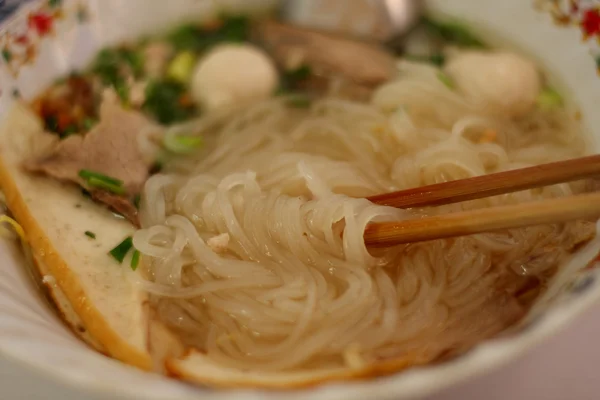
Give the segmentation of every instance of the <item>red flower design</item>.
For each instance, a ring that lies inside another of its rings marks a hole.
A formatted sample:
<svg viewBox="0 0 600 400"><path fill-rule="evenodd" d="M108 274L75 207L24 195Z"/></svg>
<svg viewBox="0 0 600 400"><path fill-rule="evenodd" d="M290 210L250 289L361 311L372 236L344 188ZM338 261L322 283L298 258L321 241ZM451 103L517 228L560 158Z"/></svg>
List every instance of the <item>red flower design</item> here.
<svg viewBox="0 0 600 400"><path fill-rule="evenodd" d="M25 35L20 35L16 37L15 38L15 42L21 45L25 45L28 44L29 40L27 36Z"/></svg>
<svg viewBox="0 0 600 400"><path fill-rule="evenodd" d="M587 38L591 36L600 34L600 12L596 9L589 9L584 12L582 21L581 22L581 26L583 30L585 37Z"/></svg>
<svg viewBox="0 0 600 400"><path fill-rule="evenodd" d="M47 34L52 31L54 21L52 16L42 13L37 13L29 15L29 26L36 30L39 35L43 36Z"/></svg>
<svg viewBox="0 0 600 400"><path fill-rule="evenodd" d="M578 0L571 0L570 5L571 10L570 10L572 14L577 14L579 11L579 7Z"/></svg>

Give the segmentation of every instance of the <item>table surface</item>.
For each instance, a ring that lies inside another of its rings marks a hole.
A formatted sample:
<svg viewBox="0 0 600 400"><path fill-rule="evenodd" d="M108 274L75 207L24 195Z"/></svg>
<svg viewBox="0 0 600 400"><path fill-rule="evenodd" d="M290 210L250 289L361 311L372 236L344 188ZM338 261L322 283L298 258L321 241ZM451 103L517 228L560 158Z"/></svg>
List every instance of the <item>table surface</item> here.
<svg viewBox="0 0 600 400"><path fill-rule="evenodd" d="M430 397L425 400L462 400L477 399L494 400L517 399L554 400L595 400L600 398L600 379L597 366L600 362L600 347L597 342L600 337L600 304L582 316L571 326L506 367L502 369L457 386L444 393ZM0 357L0 400L114 400L72 389L58 383L18 363Z"/></svg>

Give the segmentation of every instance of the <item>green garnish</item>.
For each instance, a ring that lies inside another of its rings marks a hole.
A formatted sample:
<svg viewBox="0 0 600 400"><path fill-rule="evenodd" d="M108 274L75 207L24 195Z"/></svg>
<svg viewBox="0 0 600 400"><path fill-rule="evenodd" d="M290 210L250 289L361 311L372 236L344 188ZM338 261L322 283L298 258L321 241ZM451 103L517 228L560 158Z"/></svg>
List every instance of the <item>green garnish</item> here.
<svg viewBox="0 0 600 400"><path fill-rule="evenodd" d="M98 54L92 66L92 72L99 76L104 84L112 86L118 94L123 102L127 104L129 97L129 92L126 81L126 74L123 67L129 67L134 77L139 78L143 76L144 70L144 62L142 54L138 51L128 48L122 47L114 49L104 49Z"/></svg>
<svg viewBox="0 0 600 400"><path fill-rule="evenodd" d="M126 190L122 186L113 184L103 180L97 178L91 177L87 182L89 186L104 190L118 195L122 195L126 194Z"/></svg>
<svg viewBox="0 0 600 400"><path fill-rule="evenodd" d="M167 76L175 81L185 84L189 81L193 71L196 61L196 55L189 51L185 51L178 54L170 63L167 70Z"/></svg>
<svg viewBox="0 0 600 400"><path fill-rule="evenodd" d="M122 263L127 254L133 246L132 236L128 236L130 237L125 238L122 242L110 251L109 254L116 260L120 263Z"/></svg>
<svg viewBox="0 0 600 400"><path fill-rule="evenodd" d="M131 260L130 266L133 271L135 271L137 268L139 264L140 258L140 253L138 250L134 250Z"/></svg>
<svg viewBox="0 0 600 400"><path fill-rule="evenodd" d="M139 209L140 207L141 196L140 194L136 194L134 197L134 198L133 202L136 209Z"/></svg>
<svg viewBox="0 0 600 400"><path fill-rule="evenodd" d="M181 26L170 34L167 39L174 46L177 51L182 51L203 52L220 43L235 42L243 42L248 39L250 30L250 22L248 18L244 16L223 16L215 27L204 27L191 24Z"/></svg>
<svg viewBox="0 0 600 400"><path fill-rule="evenodd" d="M129 89L127 85L124 81L120 81L114 84L113 85L115 91L121 100L123 104L128 105L129 103Z"/></svg>
<svg viewBox="0 0 600 400"><path fill-rule="evenodd" d="M157 80L149 83L146 89L146 99L143 105L143 109L154 117L161 124L167 125L186 120L193 116L196 112L196 108L194 104L190 102L185 102L181 100L187 95L187 89L184 84L171 80Z"/></svg>
<svg viewBox="0 0 600 400"><path fill-rule="evenodd" d="M422 20L423 24L430 33L445 41L464 47L479 48L483 48L487 47L484 42L477 37L465 26L455 21L435 21L425 16Z"/></svg>
<svg viewBox="0 0 600 400"><path fill-rule="evenodd" d="M279 93L287 93L292 92L298 89L300 84L308 79L312 76L312 69L307 65L303 65L295 69L284 71L281 77L280 82L280 86L278 90Z"/></svg>
<svg viewBox="0 0 600 400"><path fill-rule="evenodd" d="M312 103L312 99L309 97L305 95L299 95L301 94L293 96L288 100L288 104L290 107L299 108L309 108Z"/></svg>
<svg viewBox="0 0 600 400"><path fill-rule="evenodd" d="M94 233L90 231L86 231L85 234L87 236L91 238L92 239L96 239L96 237L95 233Z"/></svg>
<svg viewBox="0 0 600 400"><path fill-rule="evenodd" d="M135 78L139 78L143 77L145 70L145 60L142 52L131 49L125 48L119 49L119 54L122 60L130 67L133 74Z"/></svg>
<svg viewBox="0 0 600 400"><path fill-rule="evenodd" d="M429 63L439 67L441 67L445 64L446 56L442 53L436 53L429 56L425 56L409 55L411 54L404 55L405 58L412 61Z"/></svg>
<svg viewBox="0 0 600 400"><path fill-rule="evenodd" d="M78 174L82 179L87 180L94 178L105 181L106 182L114 185L121 186L124 182L120 180L119 179L110 177L101 173L96 172L91 170L81 169Z"/></svg>
<svg viewBox="0 0 600 400"><path fill-rule="evenodd" d="M202 137L198 136L189 136L181 135L165 134L163 141L163 145L168 151L179 154L184 154L192 152L199 148L203 145L203 141Z"/></svg>
<svg viewBox="0 0 600 400"><path fill-rule="evenodd" d="M537 101L538 106L543 109L547 110L552 109L559 107L563 105L563 99L559 92L552 88L548 87L544 89L539 95Z"/></svg>
<svg viewBox="0 0 600 400"><path fill-rule="evenodd" d="M455 87L454 81L449 76L442 72L438 72L437 75L438 79L447 87L450 89L454 89Z"/></svg>
<svg viewBox="0 0 600 400"><path fill-rule="evenodd" d="M92 129L97 123L98 121L91 118L87 118L83 120L82 125L84 129L84 130L88 131Z"/></svg>
<svg viewBox="0 0 600 400"><path fill-rule="evenodd" d="M97 188L102 189L115 194L122 195L126 193L125 189L123 187L123 181L115 178L110 177L100 173L84 169L79 171L79 176L86 181L89 186Z"/></svg>
<svg viewBox="0 0 600 400"><path fill-rule="evenodd" d="M11 61L12 59L12 53L8 50L4 49L3 51L2 49L2 56L3 58L7 63Z"/></svg>
<svg viewBox="0 0 600 400"><path fill-rule="evenodd" d="M429 57L429 61L433 64L440 67L444 65L446 60L446 56L442 53L436 53L438 54L434 54Z"/></svg>
<svg viewBox="0 0 600 400"><path fill-rule="evenodd" d="M71 124L68 126L61 132L60 137L63 138L64 138L73 134L75 134L79 132L77 125L73 124Z"/></svg>

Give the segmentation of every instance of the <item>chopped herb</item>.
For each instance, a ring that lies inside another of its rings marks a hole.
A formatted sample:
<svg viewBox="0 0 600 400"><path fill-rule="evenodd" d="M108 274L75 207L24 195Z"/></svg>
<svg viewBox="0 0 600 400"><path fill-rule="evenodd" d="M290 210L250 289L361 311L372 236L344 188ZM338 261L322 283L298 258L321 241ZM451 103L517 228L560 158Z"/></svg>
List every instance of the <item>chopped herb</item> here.
<svg viewBox="0 0 600 400"><path fill-rule="evenodd" d="M90 231L86 231L85 234L87 236L91 238L92 239L96 239L96 237L95 233L94 233Z"/></svg>
<svg viewBox="0 0 600 400"><path fill-rule="evenodd" d="M406 55L404 57L409 60L419 62L429 63L439 67L441 67L445 64L446 58L443 53L435 53L435 54L428 56Z"/></svg>
<svg viewBox="0 0 600 400"><path fill-rule="evenodd" d="M12 92L13 98L20 98L21 96L19 89L14 88Z"/></svg>
<svg viewBox="0 0 600 400"><path fill-rule="evenodd" d="M248 40L250 29L250 22L248 18L244 16L223 16L215 27L204 27L192 24L185 25L180 27L171 33L168 37L168 41L179 51L203 52L218 44L226 42L242 42Z"/></svg>
<svg viewBox="0 0 600 400"><path fill-rule="evenodd" d="M60 133L60 137L63 138L64 138L73 134L79 133L78 132L79 130L76 124L70 124Z"/></svg>
<svg viewBox="0 0 600 400"><path fill-rule="evenodd" d="M203 141L202 137L198 136L187 136L181 135L165 134L163 141L163 146L171 152L179 154L183 154L192 152L197 149L203 145Z"/></svg>
<svg viewBox="0 0 600 400"><path fill-rule="evenodd" d="M143 77L145 69L144 67L145 63L144 57L142 52L131 49L125 48L119 49L119 54L122 60L130 67L133 74L135 78L139 78Z"/></svg>
<svg viewBox="0 0 600 400"><path fill-rule="evenodd" d="M559 107L563 105L563 101L562 97L559 92L558 92L552 88L546 87L539 95L537 101L538 106L543 109L547 110L552 109Z"/></svg>
<svg viewBox="0 0 600 400"><path fill-rule="evenodd" d="M140 208L141 195L140 194L136 194L134 197L133 203L137 210L138 209Z"/></svg>
<svg viewBox="0 0 600 400"><path fill-rule="evenodd" d="M128 103L129 93L126 81L126 76L123 70L123 66L129 66L133 75L138 78L142 76L144 72L144 62L142 53L125 47L114 49L103 49L97 56L92 67L92 72L99 76L103 83L107 85L113 86L116 91L124 103Z"/></svg>
<svg viewBox="0 0 600 400"><path fill-rule="evenodd" d="M446 56L442 53L438 53L434 54L429 57L429 61L433 64L440 67L444 65L446 60Z"/></svg>
<svg viewBox="0 0 600 400"><path fill-rule="evenodd" d="M169 65L167 73L168 77L176 81L184 84L188 82L193 72L194 67L196 62L196 55L189 51L185 51L180 53L173 59Z"/></svg>
<svg viewBox="0 0 600 400"><path fill-rule="evenodd" d="M60 130L58 124L58 119L53 115L49 115L44 117L44 123L45 127L48 131L60 134Z"/></svg>
<svg viewBox="0 0 600 400"><path fill-rule="evenodd" d="M312 104L312 100L310 97L303 95L298 95L291 97L288 102L289 106L296 108L308 108Z"/></svg>
<svg viewBox="0 0 600 400"><path fill-rule="evenodd" d="M48 0L48 5L51 7L57 7L61 5L62 4L62 0Z"/></svg>
<svg viewBox="0 0 600 400"><path fill-rule="evenodd" d="M87 182L89 186L104 190L118 195L122 195L126 194L126 190L122 186L116 185L106 181L93 177L89 179L88 178Z"/></svg>
<svg viewBox="0 0 600 400"><path fill-rule="evenodd" d="M438 72L437 76L438 78L444 85L450 89L454 89L455 87L454 81L449 76L442 72Z"/></svg>
<svg viewBox="0 0 600 400"><path fill-rule="evenodd" d="M105 182L119 186L120 186L124 183L121 180L107 176L101 173L84 169L81 169L78 174L82 179L87 180L94 178L105 181Z"/></svg>
<svg viewBox="0 0 600 400"><path fill-rule="evenodd" d="M92 71L100 77L104 83L112 85L123 80L121 73L121 60L116 50L110 49L104 49L98 53L92 67Z"/></svg>
<svg viewBox="0 0 600 400"><path fill-rule="evenodd" d="M139 264L140 258L140 253L138 250L134 250L131 260L130 266L133 271L135 271L137 268Z"/></svg>
<svg viewBox="0 0 600 400"><path fill-rule="evenodd" d="M87 118L83 120L82 125L85 131L89 131L90 130L96 125L98 121L91 118Z"/></svg>
<svg viewBox="0 0 600 400"><path fill-rule="evenodd" d="M284 71L281 76L280 81L280 85L278 91L279 94L286 94L298 90L301 84L312 76L312 69L307 65L303 65L295 69Z"/></svg>
<svg viewBox="0 0 600 400"><path fill-rule="evenodd" d="M3 50L2 51L2 55L3 59L7 62L10 62L12 59L12 54L9 50L5 49Z"/></svg>
<svg viewBox="0 0 600 400"><path fill-rule="evenodd" d="M187 93L186 85L172 80L157 80L149 83L146 89L146 99L143 106L144 110L152 115L160 123L167 125L188 119L196 113L196 108L193 103L184 103L179 100Z"/></svg>
<svg viewBox="0 0 600 400"><path fill-rule="evenodd" d="M122 242L110 251L109 254L116 260L120 263L122 263L127 254L133 246L132 236L128 236L130 237L125 238Z"/></svg>
<svg viewBox="0 0 600 400"><path fill-rule="evenodd" d="M451 21L435 21L429 18L425 17L422 21L423 24L430 33L445 41L464 47L484 48L487 46L467 28L463 25L457 22Z"/></svg>
<svg viewBox="0 0 600 400"><path fill-rule="evenodd" d="M80 170L78 175L83 179L84 179L89 186L97 188L102 189L115 194L122 195L126 193L125 189L122 187L123 183L121 180L104 175L100 173L83 169L85 170Z"/></svg>

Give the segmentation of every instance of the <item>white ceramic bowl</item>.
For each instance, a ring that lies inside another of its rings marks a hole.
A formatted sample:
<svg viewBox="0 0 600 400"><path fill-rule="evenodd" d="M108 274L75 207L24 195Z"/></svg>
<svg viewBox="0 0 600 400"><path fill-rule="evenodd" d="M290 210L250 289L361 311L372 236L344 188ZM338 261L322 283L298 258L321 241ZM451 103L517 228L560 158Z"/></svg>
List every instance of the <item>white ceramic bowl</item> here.
<svg viewBox="0 0 600 400"><path fill-rule="evenodd" d="M523 329L516 333L486 342L459 358L440 365L413 369L396 375L363 382L339 383L301 391L272 393L257 391L213 391L197 388L128 367L94 352L74 337L55 315L39 293L23 266L22 256L12 243L0 242L0 353L42 370L68 384L83 387L90 391L105 393L107 400L122 396L149 400L226 399L245 400L271 398L312 400L395 399L417 398L441 390L449 385L505 364L558 330L600 298L600 275L598 269L584 267L597 255L594 248L587 246L568 263L546 297L533 311ZM273 4L273 0L44 0L29 4L3 25L0 35L0 119L17 94L30 99L57 77L75 67L83 67L102 46L160 28L182 20L206 16L215 10L215 6L253 8ZM577 105L590 136L591 152L600 150L600 114L597 110L600 99L598 32L586 39L579 27L580 20L591 16L588 11L598 1L580 0L537 0L534 5L530 0L429 0L429 6L433 12L460 18L502 44L506 42L530 54L552 73ZM338 1L342 10L364 0ZM564 23L560 26L553 22L553 16Z"/></svg>

